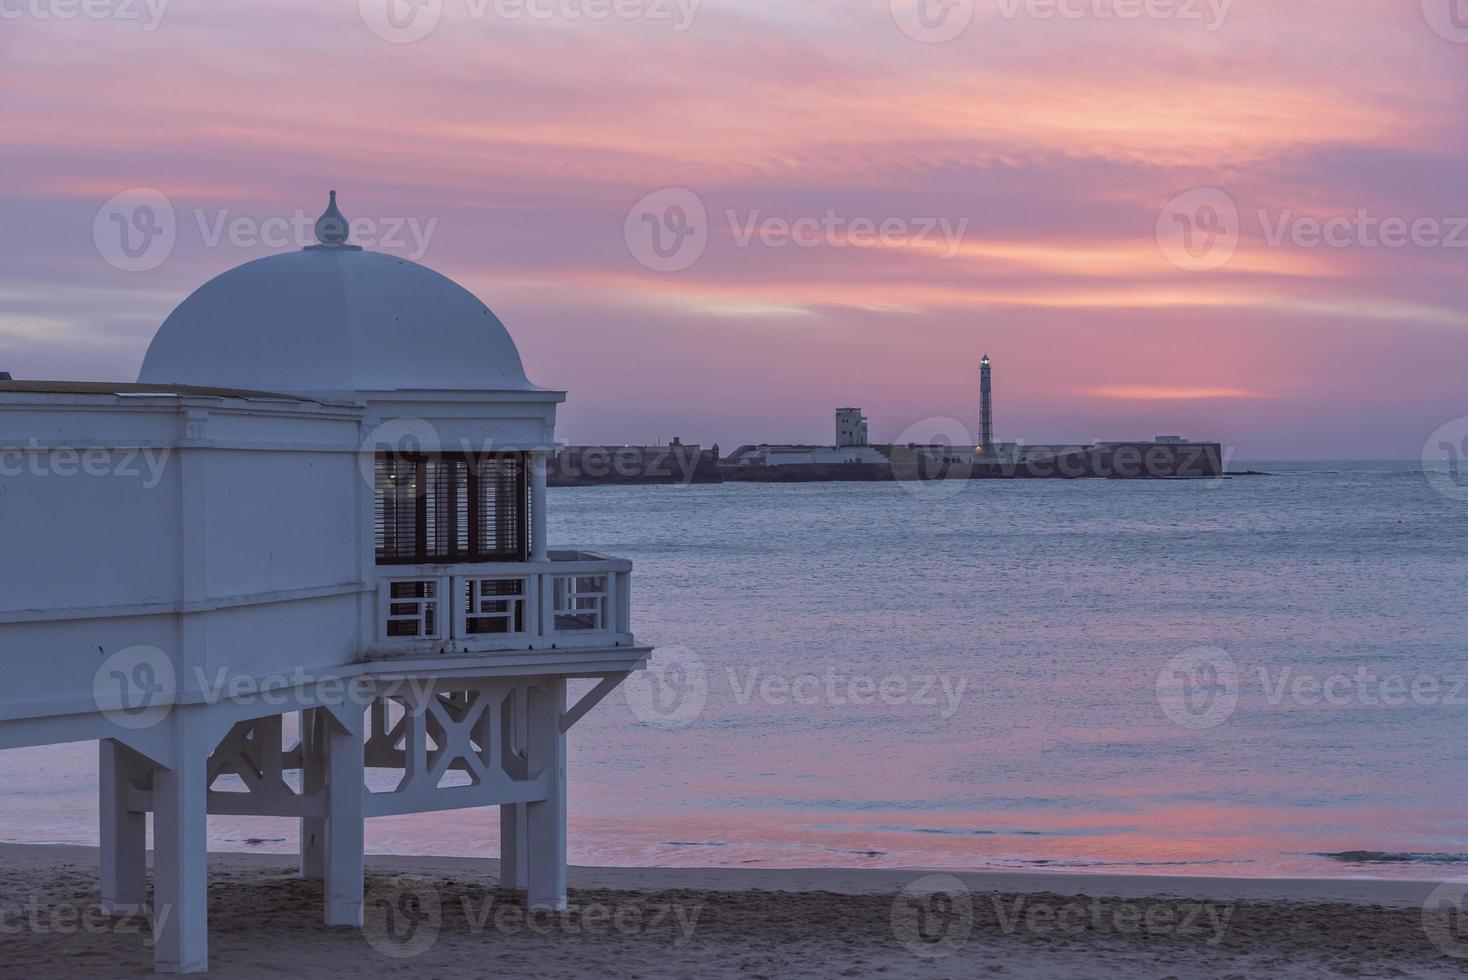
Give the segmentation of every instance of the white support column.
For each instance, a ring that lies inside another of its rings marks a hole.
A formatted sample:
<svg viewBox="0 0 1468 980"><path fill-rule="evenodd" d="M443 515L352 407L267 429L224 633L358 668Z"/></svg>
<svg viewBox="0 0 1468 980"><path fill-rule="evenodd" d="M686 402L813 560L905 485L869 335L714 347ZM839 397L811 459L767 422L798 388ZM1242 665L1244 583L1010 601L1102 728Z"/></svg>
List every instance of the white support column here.
<svg viewBox="0 0 1468 980"><path fill-rule="evenodd" d="M154 925L156 970L163 973L196 973L208 969L207 876L207 763L211 750L202 709L177 709L171 722L174 727L174 768L154 770Z"/></svg>
<svg viewBox="0 0 1468 980"><path fill-rule="evenodd" d="M549 463L549 453L537 452L530 455L531 525L531 557L533 561L544 562L549 560L547 521L547 475Z"/></svg>
<svg viewBox="0 0 1468 980"><path fill-rule="evenodd" d="M302 760L302 794L309 795L324 792L326 784L324 734L323 729L325 710L310 709L300 712ZM325 880L325 848L326 822L324 817L305 817L300 819L300 874L304 880Z"/></svg>
<svg viewBox="0 0 1468 980"><path fill-rule="evenodd" d="M522 891L527 887L527 864L528 854L526 838L527 828L526 803L507 803L499 805L500 823L500 839L501 887Z"/></svg>
<svg viewBox="0 0 1468 980"><path fill-rule="evenodd" d="M525 803L500 804L501 874L501 887L522 891L527 887L528 844L527 839L528 821ZM528 767L528 687L517 683L503 701L501 733L500 762L511 778L524 778L527 770L517 761L524 758Z"/></svg>
<svg viewBox="0 0 1468 980"><path fill-rule="evenodd" d="M326 744L326 782L327 804L325 870L325 925L360 927L363 923L364 881L364 736L361 712L344 712L349 723L345 724L335 715L323 718Z"/></svg>
<svg viewBox="0 0 1468 980"><path fill-rule="evenodd" d="M529 769L532 774L543 771L547 774L547 799L526 804L527 828L527 900L530 907L564 909L567 904L566 776L566 737L560 726L566 703L566 682L564 678L546 678L529 690Z"/></svg>
<svg viewBox="0 0 1468 980"><path fill-rule="evenodd" d="M104 914L115 916L139 914L144 908L146 900L146 812L127 810L127 787L129 782L141 784L147 775L148 762L125 745L112 739L101 739L99 743L100 869L101 908Z"/></svg>

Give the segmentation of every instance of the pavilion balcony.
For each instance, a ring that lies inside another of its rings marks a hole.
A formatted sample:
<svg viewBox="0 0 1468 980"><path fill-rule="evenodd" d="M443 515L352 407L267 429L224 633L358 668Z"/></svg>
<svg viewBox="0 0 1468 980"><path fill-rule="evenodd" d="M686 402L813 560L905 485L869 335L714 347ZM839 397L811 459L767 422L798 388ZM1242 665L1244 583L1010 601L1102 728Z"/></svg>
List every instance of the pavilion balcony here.
<svg viewBox="0 0 1468 980"><path fill-rule="evenodd" d="M540 561L378 566L376 641L369 653L375 657L462 655L514 651L585 650L635 646L630 623L631 561L578 551L549 551L548 560Z"/></svg>

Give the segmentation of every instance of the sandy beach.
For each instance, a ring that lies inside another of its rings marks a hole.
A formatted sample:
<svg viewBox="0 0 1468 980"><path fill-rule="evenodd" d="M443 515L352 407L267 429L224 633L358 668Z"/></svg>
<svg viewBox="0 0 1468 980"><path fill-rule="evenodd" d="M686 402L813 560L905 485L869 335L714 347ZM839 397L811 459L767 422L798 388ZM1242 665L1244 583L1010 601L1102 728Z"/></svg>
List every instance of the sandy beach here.
<svg viewBox="0 0 1468 980"><path fill-rule="evenodd" d="M1434 977L1466 974L1448 919L1424 919L1423 904L1437 886L1429 881L1246 879L819 869L788 870L571 868L570 908L564 913L528 913L515 893L500 890L496 861L445 858L369 858L366 929L328 929L320 924L321 885L299 879L290 859L278 855L212 854L210 896L212 976L246 979L287 976L360 978L404 972L447 978L532 974L543 977L1008 977L1027 978ZM152 971L147 927L142 918L103 919L96 910L96 851L86 847L0 846L0 977L140 977Z"/></svg>

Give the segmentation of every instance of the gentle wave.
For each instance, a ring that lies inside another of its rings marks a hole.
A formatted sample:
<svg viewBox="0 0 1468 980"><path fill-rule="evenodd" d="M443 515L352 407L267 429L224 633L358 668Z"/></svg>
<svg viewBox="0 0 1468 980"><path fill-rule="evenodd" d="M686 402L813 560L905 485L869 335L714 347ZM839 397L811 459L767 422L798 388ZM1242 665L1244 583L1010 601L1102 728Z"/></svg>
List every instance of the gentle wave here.
<svg viewBox="0 0 1468 980"><path fill-rule="evenodd" d="M1310 856L1321 857L1346 863L1410 863L1433 864L1455 864L1468 863L1468 853L1428 852L1394 852L1359 850L1337 852L1310 852Z"/></svg>

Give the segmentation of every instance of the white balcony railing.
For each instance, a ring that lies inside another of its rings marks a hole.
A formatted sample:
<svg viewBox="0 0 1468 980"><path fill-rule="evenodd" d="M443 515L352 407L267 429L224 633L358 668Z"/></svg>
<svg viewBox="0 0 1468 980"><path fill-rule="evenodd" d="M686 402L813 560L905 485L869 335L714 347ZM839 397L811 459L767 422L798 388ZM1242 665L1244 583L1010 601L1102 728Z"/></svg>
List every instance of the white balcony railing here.
<svg viewBox="0 0 1468 980"><path fill-rule="evenodd" d="M454 565L378 566L378 605L376 650L391 653L435 653L626 646L633 645L630 617L631 561L576 551L551 551L549 561Z"/></svg>

